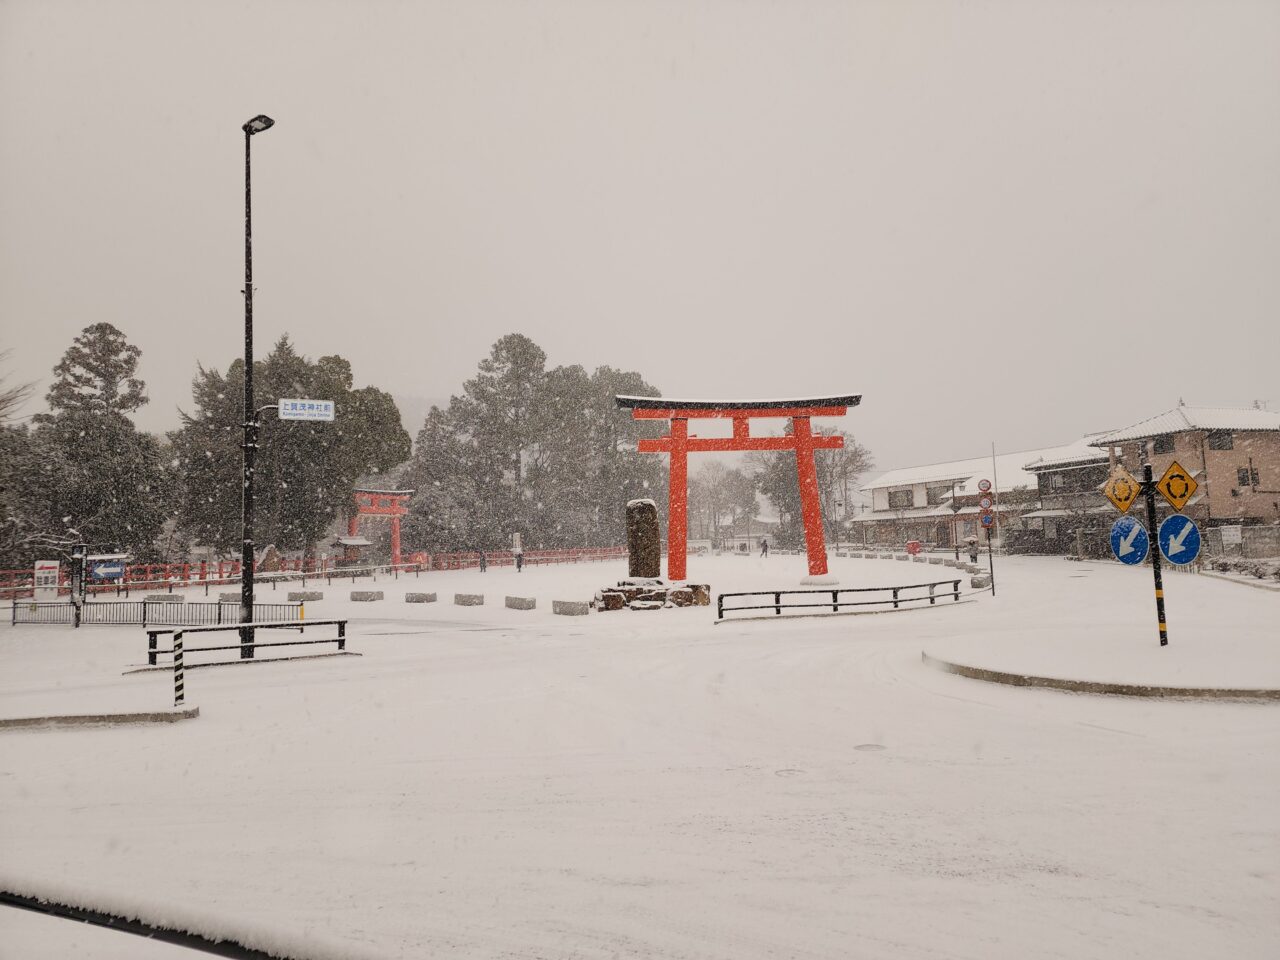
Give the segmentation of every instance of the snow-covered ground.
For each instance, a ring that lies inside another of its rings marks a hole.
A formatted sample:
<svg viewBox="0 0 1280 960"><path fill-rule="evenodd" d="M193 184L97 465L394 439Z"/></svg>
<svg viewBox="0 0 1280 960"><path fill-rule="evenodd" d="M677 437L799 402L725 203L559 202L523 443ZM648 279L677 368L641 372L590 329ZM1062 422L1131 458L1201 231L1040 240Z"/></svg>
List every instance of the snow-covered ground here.
<svg viewBox="0 0 1280 960"><path fill-rule="evenodd" d="M353 657L190 671L186 692L200 719L153 726L0 732L0 886L229 937L299 957L1106 957L1274 957L1280 949L1280 704L1125 699L1000 686L943 674L921 663L921 652L983 667L1077 678L1197 686L1280 687L1275 620L1280 596L1209 578L1168 577L1169 648L1158 648L1149 571L1047 559L997 560L997 596L896 614L714 623L708 608L553 617L550 601L582 599L625 573L622 563L436 574L378 583L388 599L374 605L349 602L350 581L323 587L328 599L307 605L308 618L350 616ZM146 659L141 627L0 627L0 717L165 709L172 697L169 673L122 674ZM690 558L690 577L721 591L798 587L804 557ZM948 578L949 567L838 558L832 568L846 587ZM505 594L538 597L534 612L503 609ZM453 607L453 592L483 592L485 607ZM439 592L439 604L405 605L405 590ZM0 907L0 957L10 916ZM66 955L50 935L48 956Z"/></svg>

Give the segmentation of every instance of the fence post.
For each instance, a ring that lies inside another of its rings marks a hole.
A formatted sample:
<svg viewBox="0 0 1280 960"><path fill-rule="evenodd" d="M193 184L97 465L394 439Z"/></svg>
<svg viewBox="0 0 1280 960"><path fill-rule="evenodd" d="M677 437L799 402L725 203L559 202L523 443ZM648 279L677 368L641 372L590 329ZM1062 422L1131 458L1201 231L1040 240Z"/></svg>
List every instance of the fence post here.
<svg viewBox="0 0 1280 960"><path fill-rule="evenodd" d="M780 600L781 594L780 592L774 592L775 602L775 614L780 616L781 610L781 604Z"/></svg>
<svg viewBox="0 0 1280 960"><path fill-rule="evenodd" d="M838 596L839 590L832 590L833 602L833 612L838 612Z"/></svg>
<svg viewBox="0 0 1280 960"><path fill-rule="evenodd" d="M723 609L724 594L717 594L717 619L723 619L724 607Z"/></svg>
<svg viewBox="0 0 1280 960"><path fill-rule="evenodd" d="M155 632L148 632L148 664L154 666L157 662L157 637Z"/></svg>
<svg viewBox="0 0 1280 960"><path fill-rule="evenodd" d="M934 606L935 600L935 590L936 584L931 583L929 586L929 594L930 604Z"/></svg>
<svg viewBox="0 0 1280 960"><path fill-rule="evenodd" d="M893 588L892 591L893 601L893 605L894 609L899 609L899 588Z"/></svg>
<svg viewBox="0 0 1280 960"><path fill-rule="evenodd" d="M338 649L341 651L345 650L345 635L346 621L344 620L338 622Z"/></svg>
<svg viewBox="0 0 1280 960"><path fill-rule="evenodd" d="M181 630L174 633L173 643L175 698L175 707L181 706L184 701L184 676L183 653L183 634Z"/></svg>
<svg viewBox="0 0 1280 960"><path fill-rule="evenodd" d="M953 600L958 602L960 598L959 586L960 580L952 580L953 590Z"/></svg>

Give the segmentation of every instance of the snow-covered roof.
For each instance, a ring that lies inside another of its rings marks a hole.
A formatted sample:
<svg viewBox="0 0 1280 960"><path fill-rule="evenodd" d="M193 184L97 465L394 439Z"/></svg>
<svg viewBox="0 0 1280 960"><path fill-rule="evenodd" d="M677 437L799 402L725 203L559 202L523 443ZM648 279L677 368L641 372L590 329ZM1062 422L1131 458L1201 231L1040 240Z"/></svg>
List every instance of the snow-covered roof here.
<svg viewBox="0 0 1280 960"><path fill-rule="evenodd" d="M1053 468L1072 467L1107 462L1110 456L1094 444L1103 433L1093 433L1085 436L1076 442L1041 452L1040 456L1026 463L1024 469L1033 473Z"/></svg>
<svg viewBox="0 0 1280 960"><path fill-rule="evenodd" d="M847 394L832 394L816 397L781 399L732 400L716 399L677 399L661 397L643 397L628 395L615 395L615 401L620 408L668 410L666 409L726 409L739 407L761 409L784 409L810 407L856 406L860 403L861 395Z"/></svg>
<svg viewBox="0 0 1280 960"><path fill-rule="evenodd" d="M1023 469L1025 464L1050 450L1036 450L997 455L994 459L990 456L890 470L860 488L864 490L909 486L916 484L941 484L956 481L956 494L974 495L978 493L977 484L980 479L990 479L997 490L1008 490L1018 487L1035 487L1037 478Z"/></svg>
<svg viewBox="0 0 1280 960"><path fill-rule="evenodd" d="M1255 431L1280 430L1280 413L1251 408L1205 407L1181 406L1117 431L1103 434L1092 441L1094 446L1103 447L1123 442L1189 431L1212 430Z"/></svg>

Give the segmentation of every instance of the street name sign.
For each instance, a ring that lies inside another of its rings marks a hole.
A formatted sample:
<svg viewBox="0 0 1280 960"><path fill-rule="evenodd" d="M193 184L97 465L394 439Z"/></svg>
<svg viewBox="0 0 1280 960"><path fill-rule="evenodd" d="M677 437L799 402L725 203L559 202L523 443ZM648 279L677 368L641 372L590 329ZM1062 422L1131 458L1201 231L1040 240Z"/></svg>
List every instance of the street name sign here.
<svg viewBox="0 0 1280 960"><path fill-rule="evenodd" d="M292 398L278 400L278 417L282 420L311 421L332 422L335 418L335 406L334 401Z"/></svg>
<svg viewBox="0 0 1280 960"><path fill-rule="evenodd" d="M1130 517L1120 517L1111 528L1110 541L1112 552L1119 561L1127 565L1139 565L1146 559L1150 548L1150 541L1146 529L1136 520Z"/></svg>
<svg viewBox="0 0 1280 960"><path fill-rule="evenodd" d="M1198 488L1198 484L1178 462L1174 461L1165 472L1156 486L1157 491L1166 499L1175 510L1181 511L1194 494Z"/></svg>
<svg viewBox="0 0 1280 960"><path fill-rule="evenodd" d="M1122 466L1118 466L1113 474L1104 487L1104 494L1111 503L1122 513L1126 513L1141 491L1141 484Z"/></svg>
<svg viewBox="0 0 1280 960"><path fill-rule="evenodd" d="M1201 538L1199 529L1192 519L1180 514L1174 514L1166 518L1160 525L1157 538L1161 552L1172 564L1183 565L1190 564L1198 556L1201 546Z"/></svg>

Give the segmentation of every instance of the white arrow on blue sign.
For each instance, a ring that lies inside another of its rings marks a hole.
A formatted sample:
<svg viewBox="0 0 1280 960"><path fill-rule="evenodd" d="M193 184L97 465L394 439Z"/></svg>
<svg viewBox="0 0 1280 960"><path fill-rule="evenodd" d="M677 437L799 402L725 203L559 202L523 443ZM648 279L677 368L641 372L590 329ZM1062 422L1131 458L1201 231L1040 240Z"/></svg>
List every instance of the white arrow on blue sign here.
<svg viewBox="0 0 1280 960"><path fill-rule="evenodd" d="M1137 565L1142 563L1146 558L1150 548L1149 536L1145 528L1135 519L1125 516L1116 520L1111 529L1110 543L1113 553L1119 561L1128 565Z"/></svg>
<svg viewBox="0 0 1280 960"><path fill-rule="evenodd" d="M1198 556L1201 546L1201 537L1197 525L1190 518L1180 514L1174 514L1167 517L1160 525L1158 531L1158 541L1161 552L1171 563L1181 565L1189 564Z"/></svg>

